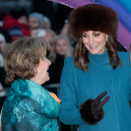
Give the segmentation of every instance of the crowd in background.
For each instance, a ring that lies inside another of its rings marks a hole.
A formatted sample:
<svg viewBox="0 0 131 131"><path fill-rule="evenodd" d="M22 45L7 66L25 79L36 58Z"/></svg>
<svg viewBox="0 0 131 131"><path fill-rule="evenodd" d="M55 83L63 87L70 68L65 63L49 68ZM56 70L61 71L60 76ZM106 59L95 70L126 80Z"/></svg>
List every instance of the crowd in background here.
<svg viewBox="0 0 131 131"><path fill-rule="evenodd" d="M7 13L3 20L3 24L1 28L0 26L0 67L3 72L4 73L0 73L0 75L3 75L0 78L1 84L1 88L4 87L10 87L4 83L5 76L3 76L7 74L4 71L4 54L7 48L16 40L22 37L30 36L33 37L38 37L42 39L46 42L47 46L47 58L51 61L52 65L51 64L49 72L50 76L50 81L47 83L45 84L54 83L58 83L60 82L60 78L64 63L64 58L67 57L72 56L73 54L73 49L74 49L76 45L76 41L73 39L69 30L69 28L68 19L63 26L63 28L59 31L52 30L51 25L52 25L50 19L42 14L43 13L34 12L27 15L26 10L24 9L16 10L12 9L9 13Z"/></svg>

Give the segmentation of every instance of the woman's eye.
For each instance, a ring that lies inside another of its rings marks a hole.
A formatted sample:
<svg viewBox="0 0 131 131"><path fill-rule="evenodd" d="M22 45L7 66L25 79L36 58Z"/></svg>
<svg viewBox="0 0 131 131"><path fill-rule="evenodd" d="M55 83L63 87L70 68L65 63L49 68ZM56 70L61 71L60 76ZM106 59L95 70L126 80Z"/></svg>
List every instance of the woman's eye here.
<svg viewBox="0 0 131 131"><path fill-rule="evenodd" d="M101 34L94 34L95 37L96 35L96 37L100 35Z"/></svg>
<svg viewBox="0 0 131 131"><path fill-rule="evenodd" d="M85 36L85 38L89 36L85 35L83 35L84 38Z"/></svg>

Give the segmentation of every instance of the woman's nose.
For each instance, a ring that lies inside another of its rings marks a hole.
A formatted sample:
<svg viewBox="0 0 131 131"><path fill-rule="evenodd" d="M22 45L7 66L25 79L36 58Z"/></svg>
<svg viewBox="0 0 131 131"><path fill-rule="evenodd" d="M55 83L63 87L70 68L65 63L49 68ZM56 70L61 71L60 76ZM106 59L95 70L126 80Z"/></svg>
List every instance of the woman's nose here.
<svg viewBox="0 0 131 131"><path fill-rule="evenodd" d="M93 38L91 37L89 37L89 44L93 44Z"/></svg>
<svg viewBox="0 0 131 131"><path fill-rule="evenodd" d="M50 67L51 63L48 59L48 61Z"/></svg>

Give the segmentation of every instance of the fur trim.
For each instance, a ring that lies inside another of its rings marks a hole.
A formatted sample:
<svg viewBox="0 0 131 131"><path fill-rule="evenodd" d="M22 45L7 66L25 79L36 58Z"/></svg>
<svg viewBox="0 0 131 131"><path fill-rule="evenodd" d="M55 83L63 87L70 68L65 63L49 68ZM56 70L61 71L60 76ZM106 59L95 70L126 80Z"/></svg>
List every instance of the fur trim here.
<svg viewBox="0 0 131 131"><path fill-rule="evenodd" d="M79 7L78 8L73 10L70 15L70 26L71 32L74 38L78 40L82 35L83 32L89 30L98 31L115 36L117 35L118 21L118 17L116 11L115 11L111 8L96 4L91 4L87 5Z"/></svg>
<svg viewBox="0 0 131 131"><path fill-rule="evenodd" d="M80 113L83 120L87 123L93 125L97 123L103 118L104 114L104 113L103 109L99 110L101 111L95 115L91 112L91 103L95 100L92 99L90 99L88 100L81 105L80 109Z"/></svg>

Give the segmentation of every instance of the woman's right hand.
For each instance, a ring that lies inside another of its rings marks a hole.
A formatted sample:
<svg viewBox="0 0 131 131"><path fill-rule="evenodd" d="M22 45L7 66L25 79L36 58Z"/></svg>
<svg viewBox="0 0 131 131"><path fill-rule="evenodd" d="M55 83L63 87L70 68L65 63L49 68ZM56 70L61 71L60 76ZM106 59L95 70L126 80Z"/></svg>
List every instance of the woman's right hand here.
<svg viewBox="0 0 131 131"><path fill-rule="evenodd" d="M93 114L95 114L99 113L99 112L102 108L105 103L107 103L110 98L110 96L105 97L101 102L101 100L107 93L107 91L106 91L102 93L91 103L91 110Z"/></svg>
<svg viewBox="0 0 131 131"><path fill-rule="evenodd" d="M105 103L107 103L110 98L109 96L105 97L101 102L101 100L107 93L107 91L106 91L102 93L95 99L96 100L90 99L86 101L81 105L80 110L81 118L87 123L93 125L97 123L102 119L104 115L104 111L103 108L102 108Z"/></svg>

